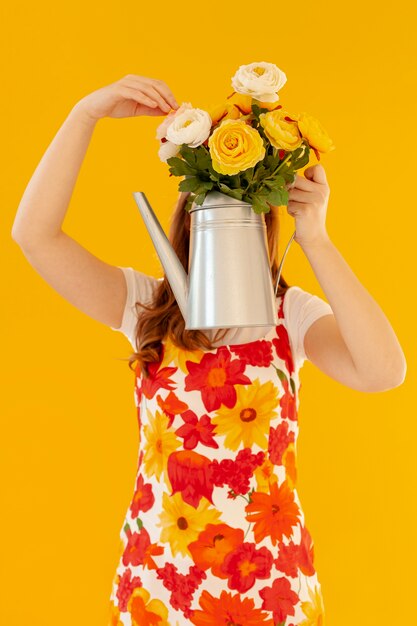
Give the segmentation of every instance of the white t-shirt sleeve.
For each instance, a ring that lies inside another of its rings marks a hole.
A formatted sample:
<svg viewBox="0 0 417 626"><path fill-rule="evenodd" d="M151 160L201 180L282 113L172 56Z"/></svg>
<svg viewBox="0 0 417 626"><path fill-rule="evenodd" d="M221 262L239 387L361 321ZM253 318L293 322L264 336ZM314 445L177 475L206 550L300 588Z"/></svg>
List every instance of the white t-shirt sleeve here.
<svg viewBox="0 0 417 626"><path fill-rule="evenodd" d="M157 279L152 276L143 273L130 267L117 266L122 270L125 277L127 288L127 296L122 321L120 327L110 327L113 331L118 331L125 335L130 342L134 350L136 350L135 339L135 330L137 319L137 314L135 304L137 302L145 304L150 304L153 298L154 289L161 279Z"/></svg>
<svg viewBox="0 0 417 626"><path fill-rule="evenodd" d="M304 337L307 330L315 320L324 315L333 313L331 305L318 296L310 293L297 286L291 286L287 291L284 297L284 319L290 342L293 355L299 367L307 358L304 348Z"/></svg>

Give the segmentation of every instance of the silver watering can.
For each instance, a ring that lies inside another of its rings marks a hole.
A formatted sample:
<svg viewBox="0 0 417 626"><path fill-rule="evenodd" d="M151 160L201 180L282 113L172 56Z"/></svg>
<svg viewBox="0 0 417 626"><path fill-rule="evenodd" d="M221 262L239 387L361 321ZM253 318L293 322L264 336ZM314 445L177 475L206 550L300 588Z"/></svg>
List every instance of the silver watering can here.
<svg viewBox="0 0 417 626"><path fill-rule="evenodd" d="M190 242L188 275L173 249L162 227L143 192L132 192L185 321L185 329L207 329L260 326L272 328L278 324L277 308L275 299L283 262L295 232L288 243L279 268L274 292L270 263L265 219L263 213L255 214L251 204L233 198L219 191L212 191L207 193L202 205L193 204L190 210Z"/></svg>

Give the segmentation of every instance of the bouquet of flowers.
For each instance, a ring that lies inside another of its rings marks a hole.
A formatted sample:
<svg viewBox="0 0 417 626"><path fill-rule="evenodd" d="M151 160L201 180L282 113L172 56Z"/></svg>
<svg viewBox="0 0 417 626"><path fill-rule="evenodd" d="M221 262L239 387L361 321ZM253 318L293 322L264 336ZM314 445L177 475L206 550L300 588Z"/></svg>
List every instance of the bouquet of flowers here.
<svg viewBox="0 0 417 626"><path fill-rule="evenodd" d="M294 182L297 170L308 164L311 148L319 161L320 154L334 150L335 146L317 119L306 113L293 114L277 103L279 99L278 92L287 81L285 73L272 63L257 62L240 66L232 79L233 92L223 103L208 110L193 107L190 102L185 102L175 111L171 111L157 129L156 137L160 142L158 156L169 165L170 175L186 177L179 184L179 190L190 192L185 208L189 211L193 203L201 205L207 193L215 190L242 201L250 203L256 213L269 212L271 205L287 205L289 196L287 187Z"/></svg>

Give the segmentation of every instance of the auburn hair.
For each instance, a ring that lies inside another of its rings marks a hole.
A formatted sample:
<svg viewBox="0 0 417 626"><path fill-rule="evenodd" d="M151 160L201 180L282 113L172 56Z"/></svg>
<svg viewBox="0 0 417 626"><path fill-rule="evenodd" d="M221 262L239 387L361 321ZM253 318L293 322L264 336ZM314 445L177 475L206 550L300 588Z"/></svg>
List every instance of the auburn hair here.
<svg viewBox="0 0 417 626"><path fill-rule="evenodd" d="M135 328L135 340L136 350L128 358L128 364L131 370L141 371L143 377L148 378L147 363L156 362L160 360L162 348L162 341L168 336L177 347L190 351L199 349L204 350L212 350L216 348L202 330L196 329L185 330L185 322L165 273L164 277L155 288L153 301L147 304L135 302L137 320ZM188 197L191 192L180 192L171 214L168 238L185 270L188 271L189 255L190 227L191 217L185 206ZM278 273L278 255L279 223L278 208L270 205L270 211L264 214L267 231L267 238L273 283L275 285ZM289 287L281 272L277 296L283 295ZM218 329L213 338L213 342L221 341L229 329Z"/></svg>

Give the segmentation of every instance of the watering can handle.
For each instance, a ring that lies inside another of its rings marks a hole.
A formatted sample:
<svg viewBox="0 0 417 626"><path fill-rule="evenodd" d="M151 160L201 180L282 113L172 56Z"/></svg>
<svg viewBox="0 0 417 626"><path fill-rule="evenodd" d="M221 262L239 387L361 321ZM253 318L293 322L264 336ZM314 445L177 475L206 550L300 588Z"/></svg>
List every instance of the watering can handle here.
<svg viewBox="0 0 417 626"><path fill-rule="evenodd" d="M279 284L280 277L282 269L283 263L289 248L296 234L296 231L294 231L286 247L278 269L278 274L275 287L275 297L277 296L277 292Z"/></svg>

